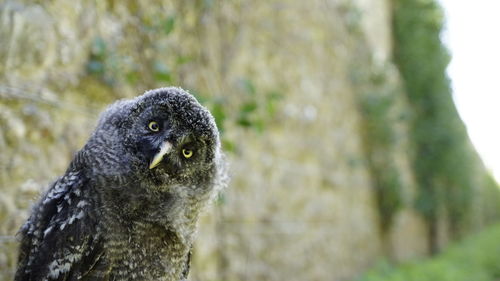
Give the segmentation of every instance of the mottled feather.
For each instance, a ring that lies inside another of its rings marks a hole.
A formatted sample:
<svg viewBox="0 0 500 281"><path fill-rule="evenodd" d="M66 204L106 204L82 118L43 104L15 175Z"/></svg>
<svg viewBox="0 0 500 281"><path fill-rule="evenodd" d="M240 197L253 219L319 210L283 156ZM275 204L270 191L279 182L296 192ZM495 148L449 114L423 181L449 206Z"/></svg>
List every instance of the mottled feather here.
<svg viewBox="0 0 500 281"><path fill-rule="evenodd" d="M221 153L218 133L212 115L191 96L180 88L162 88L150 91L134 99L118 101L104 111L94 132L86 144L75 156L66 173L52 184L33 209L31 215L20 231L21 242L16 280L153 280L176 281L186 279L189 271L190 254L199 213L226 181L224 160ZM149 162L160 153L166 153L158 167L150 168ZM170 150L159 150L166 141ZM156 123L153 131L147 124Z"/></svg>

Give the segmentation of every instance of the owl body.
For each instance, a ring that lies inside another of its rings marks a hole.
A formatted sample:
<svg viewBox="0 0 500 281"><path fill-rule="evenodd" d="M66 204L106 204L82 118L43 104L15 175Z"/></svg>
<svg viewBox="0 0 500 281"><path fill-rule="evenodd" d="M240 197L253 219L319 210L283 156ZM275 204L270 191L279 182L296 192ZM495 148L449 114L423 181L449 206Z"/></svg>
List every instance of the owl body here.
<svg viewBox="0 0 500 281"><path fill-rule="evenodd" d="M151 280L177 281L186 278L189 268L189 258L199 214L225 181L224 163L221 152L217 128L211 114L189 94L178 88L163 88L147 92L141 96L131 100L120 101L112 105L102 114L96 129L84 147L76 155L64 175L56 181L33 209L32 214L20 231L21 243L18 267L15 280Z"/></svg>

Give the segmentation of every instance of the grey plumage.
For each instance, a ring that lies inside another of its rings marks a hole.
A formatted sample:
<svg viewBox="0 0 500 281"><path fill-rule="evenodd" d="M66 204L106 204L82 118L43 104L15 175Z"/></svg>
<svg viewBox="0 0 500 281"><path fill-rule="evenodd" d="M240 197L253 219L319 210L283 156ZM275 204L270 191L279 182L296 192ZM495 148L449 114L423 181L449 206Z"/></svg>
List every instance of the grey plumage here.
<svg viewBox="0 0 500 281"><path fill-rule="evenodd" d="M86 144L75 156L64 175L56 180L34 208L30 217L20 230L21 242L16 280L155 280L176 281L185 278L189 269L189 257L199 213L220 187L225 184L225 170L217 129L211 114L190 95L179 88L163 88L149 91L135 99L119 101L110 106L101 116L97 127Z"/></svg>

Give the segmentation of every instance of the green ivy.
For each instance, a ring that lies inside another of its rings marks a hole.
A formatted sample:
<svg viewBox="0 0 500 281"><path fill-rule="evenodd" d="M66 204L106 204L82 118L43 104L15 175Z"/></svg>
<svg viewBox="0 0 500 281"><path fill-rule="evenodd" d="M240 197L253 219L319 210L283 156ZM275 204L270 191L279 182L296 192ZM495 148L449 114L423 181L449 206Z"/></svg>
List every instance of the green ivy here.
<svg viewBox="0 0 500 281"><path fill-rule="evenodd" d="M237 148L235 143L226 136L225 132L228 125L234 125L245 130L250 130L258 134L262 133L276 118L278 112L280 100L284 97L278 90L264 91L249 78L243 78L238 81L235 93L239 98L230 103L227 97L212 97L197 90L189 90L189 92L195 96L199 102L208 108L214 117L222 138L222 144L227 152L235 152Z"/></svg>

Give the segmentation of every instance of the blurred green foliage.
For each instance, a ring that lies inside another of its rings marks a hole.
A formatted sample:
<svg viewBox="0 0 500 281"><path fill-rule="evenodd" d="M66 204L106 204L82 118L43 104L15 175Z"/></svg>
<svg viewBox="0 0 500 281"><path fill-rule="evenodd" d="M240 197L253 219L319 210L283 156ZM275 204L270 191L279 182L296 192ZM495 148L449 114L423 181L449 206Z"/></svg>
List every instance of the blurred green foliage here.
<svg viewBox="0 0 500 281"><path fill-rule="evenodd" d="M276 116L278 109L278 103L284 97L278 90L267 91L263 91L255 85L252 80L245 78L239 80L240 91L238 95L239 104L234 108L231 107L226 99L222 97L218 97L212 98L208 95L204 95L196 91L190 90L191 93L195 95L200 102L209 108L212 113L221 132L224 134L226 122L232 122L241 127L245 128L252 129L258 132L262 132L267 124L271 123Z"/></svg>
<svg viewBox="0 0 500 281"><path fill-rule="evenodd" d="M227 99L223 97L212 97L201 93L195 90L189 90L200 102L209 109L214 117L222 137L222 143L226 151L234 153L237 149L236 144L228 138L225 132L227 126L236 126L253 131L259 134L264 132L268 125L272 125L274 120L276 120L280 102L283 96L278 90L264 91L259 88L253 81L247 78L242 78L239 83L238 101L238 105L231 105Z"/></svg>
<svg viewBox="0 0 500 281"><path fill-rule="evenodd" d="M428 221L432 251L436 250L437 223L440 207L444 206L450 221L452 235L459 234L467 220L473 197L472 189L474 172L473 166L474 161L467 134L454 105L452 99L449 79L446 75L446 70L450 57L440 39L443 22L443 12L436 1L422 0L393 0L394 13L393 22L394 44L394 60L402 75L408 100L415 113L411 122L411 133L414 144L413 164L419 189L416 207Z"/></svg>
<svg viewBox="0 0 500 281"><path fill-rule="evenodd" d="M283 97L278 91L260 92L252 80L246 79L242 79L239 86L243 89L242 102L237 110L236 122L240 126L248 128L252 128L261 133L265 128L265 125L272 120L276 112L277 102Z"/></svg>
<svg viewBox="0 0 500 281"><path fill-rule="evenodd" d="M138 42L137 49L144 52L152 50L155 55L149 59L134 53L124 52L117 43L98 36L92 41L86 69L88 75L96 79L99 83L113 91L120 91L120 83L143 89L172 85L182 85L181 68L186 64L194 60L203 60L200 54L186 55L167 43L169 39L176 31L177 22L175 13L152 18L140 17L131 32L137 33ZM227 126L235 126L261 133L272 123L279 110L279 103L283 96L278 86L270 90L264 90L255 83L252 77L242 77L236 82L234 94L239 96L236 102L230 101L226 97L213 93L209 94L206 89L199 89L187 88L199 101L211 111L221 132L224 149L229 152L235 152L237 148L234 142L227 137L224 133Z"/></svg>
<svg viewBox="0 0 500 281"><path fill-rule="evenodd" d="M481 233L472 236L452 246L443 253L431 259L407 264L399 266L395 266L385 262L378 265L375 269L364 276L357 281L427 281L431 280L448 281L495 281L500 279L500 264L498 261L498 256L500 252L500 225L497 224Z"/></svg>

